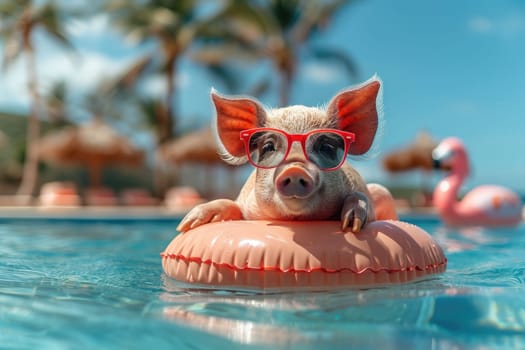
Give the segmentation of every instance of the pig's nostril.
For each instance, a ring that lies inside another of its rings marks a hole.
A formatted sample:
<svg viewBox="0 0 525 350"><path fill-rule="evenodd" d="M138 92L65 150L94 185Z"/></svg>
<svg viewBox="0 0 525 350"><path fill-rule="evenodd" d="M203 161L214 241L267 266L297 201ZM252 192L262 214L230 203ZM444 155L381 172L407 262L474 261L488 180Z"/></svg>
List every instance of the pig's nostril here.
<svg viewBox="0 0 525 350"><path fill-rule="evenodd" d="M280 194L286 197L292 197L303 198L308 196L311 194L314 187L312 181L306 177L302 176L289 176L284 178L277 182L277 188Z"/></svg>
<svg viewBox="0 0 525 350"><path fill-rule="evenodd" d="M300 166L290 165L292 166L285 167L275 179L275 184L278 194L283 198L306 198L310 196L315 192L316 184L316 179L312 177L306 169Z"/></svg>

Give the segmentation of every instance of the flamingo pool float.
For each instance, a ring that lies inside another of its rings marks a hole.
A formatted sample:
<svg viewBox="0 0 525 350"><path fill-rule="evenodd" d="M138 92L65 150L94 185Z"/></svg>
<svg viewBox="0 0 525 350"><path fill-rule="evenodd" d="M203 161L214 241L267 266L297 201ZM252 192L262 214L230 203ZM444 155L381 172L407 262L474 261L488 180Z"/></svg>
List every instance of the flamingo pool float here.
<svg viewBox="0 0 525 350"><path fill-rule="evenodd" d="M434 150L432 154L436 168L449 170L450 174L438 183L433 195L434 204L441 218L446 224L454 226L513 226L521 223L523 205L519 196L507 188L494 185L483 185L475 188L466 194L461 201L457 201L458 192L464 180L469 175L469 166L468 155L462 142L456 138L446 138Z"/></svg>

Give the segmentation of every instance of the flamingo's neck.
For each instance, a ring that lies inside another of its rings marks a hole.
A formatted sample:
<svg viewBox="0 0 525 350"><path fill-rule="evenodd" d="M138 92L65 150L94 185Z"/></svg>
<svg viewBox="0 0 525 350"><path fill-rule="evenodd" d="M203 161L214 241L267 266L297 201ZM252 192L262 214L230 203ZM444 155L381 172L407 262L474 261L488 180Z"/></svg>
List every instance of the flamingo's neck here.
<svg viewBox="0 0 525 350"><path fill-rule="evenodd" d="M434 205L441 214L445 213L452 214L456 213L457 209L457 199L459 190L464 180L464 176L457 174L451 174L438 183L437 187L434 191L433 196Z"/></svg>

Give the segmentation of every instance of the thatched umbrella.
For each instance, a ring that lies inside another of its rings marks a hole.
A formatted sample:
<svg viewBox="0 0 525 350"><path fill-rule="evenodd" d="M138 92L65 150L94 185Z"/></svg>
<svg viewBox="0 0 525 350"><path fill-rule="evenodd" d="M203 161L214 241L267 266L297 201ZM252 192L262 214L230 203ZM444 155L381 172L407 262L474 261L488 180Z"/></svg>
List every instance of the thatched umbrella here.
<svg viewBox="0 0 525 350"><path fill-rule="evenodd" d="M217 169L217 167L226 167L233 172L236 168L225 163L218 154L217 143L215 136L210 128L204 129L188 133L160 147L157 151L157 160L162 164L171 164L180 167L186 164L201 165ZM206 176L204 190L208 194L212 193L215 194L217 188L214 184L218 183L217 174L212 173L211 169L206 169L204 175ZM236 181L235 176L227 176L229 184L227 192L233 192L236 187Z"/></svg>
<svg viewBox="0 0 525 350"><path fill-rule="evenodd" d="M385 170L391 173L398 173L417 170L421 170L427 172L433 170L433 165L432 152L438 143L431 135L425 132L420 132L412 143L405 147L389 152L382 160L383 166ZM431 193L433 192L428 190L428 186L429 176L423 176L421 180L420 189L413 195L411 200L415 205L422 206L428 206L431 202Z"/></svg>
<svg viewBox="0 0 525 350"><path fill-rule="evenodd" d="M405 147L393 151L384 156L382 162L384 169L390 172L394 173L420 169L429 171L433 169L432 151L437 146L438 142L431 137L427 132L420 132L412 143Z"/></svg>
<svg viewBox="0 0 525 350"><path fill-rule="evenodd" d="M61 165L82 165L87 167L89 172L90 186L97 187L101 185L101 176L103 167L115 164L138 165L142 163L144 158L144 152L137 148L126 138L118 133L108 125L99 119L94 118L92 121L81 126L71 126L45 136L34 146L38 148L39 154L42 160Z"/></svg>
<svg viewBox="0 0 525 350"><path fill-rule="evenodd" d="M191 163L220 164L224 162L217 153L217 144L215 138L211 129L208 128L188 133L160 147L158 151L159 157L163 160L174 164Z"/></svg>

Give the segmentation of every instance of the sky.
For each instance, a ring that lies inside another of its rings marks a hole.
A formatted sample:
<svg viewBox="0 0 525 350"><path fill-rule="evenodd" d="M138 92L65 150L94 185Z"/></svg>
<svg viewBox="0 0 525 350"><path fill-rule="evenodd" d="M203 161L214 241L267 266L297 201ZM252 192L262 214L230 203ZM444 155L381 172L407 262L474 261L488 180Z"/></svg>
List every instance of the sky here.
<svg viewBox="0 0 525 350"><path fill-rule="evenodd" d="M347 78L337 66L322 65L312 60L303 60L292 91L291 104L324 105L338 91L378 74L383 82L384 119L375 157L351 161L367 180L388 184L421 181L422 177L429 177L436 182L443 174L425 175L418 172L394 176L386 174L380 167L381 156L413 141L418 132L426 131L438 140L452 135L461 138L467 147L473 172L465 188L486 183L499 184L525 193L525 117L525 4L520 0L452 0L430 1L408 0L360 0L347 7L336 16L323 33L311 45L341 48L356 61L359 71L359 80ZM70 21L67 28L76 50L74 55L41 37L37 40L38 70L43 90L57 80L66 79L74 95L93 89L102 78L115 75L151 46L137 47L123 39L113 30L106 14L101 13L87 19ZM182 61L176 82L180 92L177 98L182 127L188 128L209 124L212 114L209 92L212 87L223 88L200 68L188 61ZM0 74L0 111L26 112L28 107L23 60ZM271 72L267 63L248 69L245 78L252 81ZM152 95L163 94L162 81L151 79L141 89ZM270 93L260 100L268 106L275 106L278 95ZM135 134L138 144L152 145L148 135ZM80 111L75 111L75 119L88 118ZM121 125L125 133L133 132L125 125Z"/></svg>

